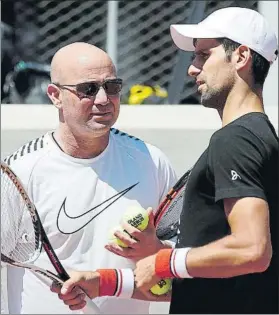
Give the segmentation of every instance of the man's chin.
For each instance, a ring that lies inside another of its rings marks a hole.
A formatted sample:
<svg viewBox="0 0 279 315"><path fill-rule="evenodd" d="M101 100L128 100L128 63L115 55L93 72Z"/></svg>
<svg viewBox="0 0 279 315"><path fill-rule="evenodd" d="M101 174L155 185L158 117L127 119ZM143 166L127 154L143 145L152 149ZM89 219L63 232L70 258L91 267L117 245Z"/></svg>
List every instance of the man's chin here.
<svg viewBox="0 0 279 315"><path fill-rule="evenodd" d="M213 100L209 100L211 99L201 97L201 105L202 105L207 108L215 108L214 104L212 103L215 103L211 101Z"/></svg>
<svg viewBox="0 0 279 315"><path fill-rule="evenodd" d="M218 109L223 106L223 102L222 101L223 99L221 95L213 94L203 94L205 95L201 95L201 105L202 105L207 108L211 108Z"/></svg>
<svg viewBox="0 0 279 315"><path fill-rule="evenodd" d="M87 126L90 130L96 133L101 133L99 134L105 133L110 130L110 129L112 125L111 123L93 123L95 124L91 124Z"/></svg>

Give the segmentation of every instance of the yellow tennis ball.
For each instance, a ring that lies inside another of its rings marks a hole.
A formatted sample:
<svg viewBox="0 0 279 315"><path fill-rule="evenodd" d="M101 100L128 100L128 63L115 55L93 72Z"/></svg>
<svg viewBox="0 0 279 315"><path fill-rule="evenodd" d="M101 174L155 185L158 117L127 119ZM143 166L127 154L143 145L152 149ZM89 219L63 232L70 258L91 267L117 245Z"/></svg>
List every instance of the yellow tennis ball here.
<svg viewBox="0 0 279 315"><path fill-rule="evenodd" d="M172 283L170 279L161 279L157 284L153 286L150 290L154 295L162 295L167 293L171 288Z"/></svg>
<svg viewBox="0 0 279 315"><path fill-rule="evenodd" d="M149 219L148 212L143 208L139 206L132 206L130 207L129 207L123 216L123 221L142 231L146 229L148 225Z"/></svg>
<svg viewBox="0 0 279 315"><path fill-rule="evenodd" d="M117 231L124 231L122 227L121 226L117 226L115 227L114 228L110 230L108 240L111 243L113 243L122 247L127 247L129 246L124 243L118 238L113 234Z"/></svg>

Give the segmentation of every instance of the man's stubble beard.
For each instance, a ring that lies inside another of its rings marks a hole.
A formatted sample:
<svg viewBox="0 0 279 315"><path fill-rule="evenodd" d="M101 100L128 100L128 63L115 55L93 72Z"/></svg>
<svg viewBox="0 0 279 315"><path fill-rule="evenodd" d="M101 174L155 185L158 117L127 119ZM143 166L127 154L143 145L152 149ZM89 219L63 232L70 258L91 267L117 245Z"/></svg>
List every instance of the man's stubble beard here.
<svg viewBox="0 0 279 315"><path fill-rule="evenodd" d="M203 94L201 94L201 103L204 107L217 109L218 111L223 110L224 107L228 96L231 90L231 86L227 86L226 88L220 89L214 89L210 88Z"/></svg>

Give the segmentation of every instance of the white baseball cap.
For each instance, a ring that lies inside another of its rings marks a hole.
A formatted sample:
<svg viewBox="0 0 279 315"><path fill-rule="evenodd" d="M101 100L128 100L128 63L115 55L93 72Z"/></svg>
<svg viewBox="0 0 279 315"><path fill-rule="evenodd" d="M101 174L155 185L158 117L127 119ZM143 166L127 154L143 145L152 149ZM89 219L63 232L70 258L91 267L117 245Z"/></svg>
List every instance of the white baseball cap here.
<svg viewBox="0 0 279 315"><path fill-rule="evenodd" d="M275 34L268 24L267 20L259 13L256 11L251 9L236 7L227 7L214 12L198 24L177 24L171 25L170 30L172 38L176 46L181 49L187 51L194 51L193 38L220 38L224 37L232 40L240 44L247 46L261 55L271 63L276 60L278 52L278 46L277 39Z"/></svg>

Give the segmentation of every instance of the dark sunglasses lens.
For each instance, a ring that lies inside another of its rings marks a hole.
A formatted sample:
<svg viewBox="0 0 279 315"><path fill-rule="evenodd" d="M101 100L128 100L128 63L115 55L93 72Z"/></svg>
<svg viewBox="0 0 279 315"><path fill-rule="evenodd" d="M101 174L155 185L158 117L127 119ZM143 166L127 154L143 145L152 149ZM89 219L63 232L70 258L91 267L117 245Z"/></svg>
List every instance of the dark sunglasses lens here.
<svg viewBox="0 0 279 315"><path fill-rule="evenodd" d="M90 83L84 83L77 85L77 92L81 93L87 96L95 96L97 94L99 87L97 83L92 82Z"/></svg>
<svg viewBox="0 0 279 315"><path fill-rule="evenodd" d="M108 95L114 95L118 94L121 90L122 86L121 82L117 81L107 81L109 82L105 82L104 87L105 90Z"/></svg>

